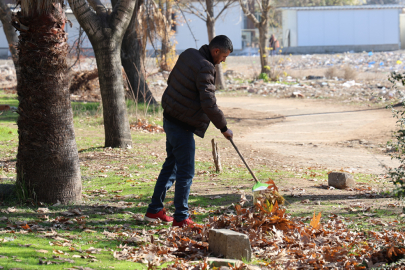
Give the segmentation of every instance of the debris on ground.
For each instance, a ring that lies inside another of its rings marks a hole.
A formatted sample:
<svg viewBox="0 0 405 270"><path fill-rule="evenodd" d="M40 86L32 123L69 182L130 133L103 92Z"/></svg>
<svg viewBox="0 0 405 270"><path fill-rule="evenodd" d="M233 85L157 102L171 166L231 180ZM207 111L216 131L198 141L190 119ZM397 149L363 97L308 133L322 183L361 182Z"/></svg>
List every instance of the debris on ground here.
<svg viewBox="0 0 405 270"><path fill-rule="evenodd" d="M163 133L164 131L163 127L154 123L149 123L147 119L137 119L139 120L135 123L130 124L131 131L132 130L137 130L145 132L154 133Z"/></svg>
<svg viewBox="0 0 405 270"><path fill-rule="evenodd" d="M268 262L261 265L262 269L298 269L309 267L316 269L364 269L382 266L388 263L400 263L405 254L405 250L402 246L405 237L405 233L397 230L371 231L364 232L356 230L349 230L347 219L335 214L331 214L321 223L321 214L314 215L309 224L304 223L308 218L291 218L285 212L285 208L279 207L277 203L273 205L260 200L254 207L246 208L236 205L234 213L211 217L205 225L196 225L183 228L166 228L140 233L133 232L130 236L149 234L149 239L153 235L159 235L158 239L137 247L125 245L120 245L114 253L114 257L120 260L148 263L152 265L159 265L165 262L175 260L179 263L189 264L190 261L203 260L209 253L208 238L210 229L217 228L228 229L248 235L256 258ZM392 228L398 223L393 221L386 225ZM182 269L169 267L165 269ZM199 269L189 267L183 269Z"/></svg>
<svg viewBox="0 0 405 270"><path fill-rule="evenodd" d="M100 101L101 97L99 86L98 73L98 68L91 70L87 70L77 71L73 73L72 78L71 84L69 89L71 96L71 100L82 101L82 100L87 101Z"/></svg>

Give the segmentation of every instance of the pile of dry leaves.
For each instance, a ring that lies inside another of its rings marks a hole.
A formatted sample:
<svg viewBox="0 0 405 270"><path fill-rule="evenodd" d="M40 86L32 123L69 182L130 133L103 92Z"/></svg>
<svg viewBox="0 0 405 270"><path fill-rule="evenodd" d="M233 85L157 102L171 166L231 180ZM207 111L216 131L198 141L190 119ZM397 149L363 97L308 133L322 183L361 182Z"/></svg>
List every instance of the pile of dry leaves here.
<svg viewBox="0 0 405 270"><path fill-rule="evenodd" d="M138 122L129 125L132 130L138 130L153 133L163 133L164 131L163 127L155 124L151 124L145 119L139 119Z"/></svg>
<svg viewBox="0 0 405 270"><path fill-rule="evenodd" d="M170 266L166 269L207 269L204 259L209 256L208 243L209 230L213 228L224 228L243 233L249 235L250 240L255 257L267 263L261 263L262 269L367 269L398 261L404 257L405 251L404 245L405 233L393 230L373 231L364 232L349 230L345 218L332 214L325 221L321 222L321 213L314 215L309 225L305 224L303 218L291 218L286 215L284 207L259 200L252 208L241 208L245 200L241 200L241 205L235 205L236 214L227 214L211 217L205 225L197 225L182 229L175 228L135 232L129 237L137 240L138 247L134 247L128 244L122 245L113 253L116 259L147 263L150 268L169 261L176 261L175 265ZM189 263L197 260L201 261L197 265ZM159 235L159 239L154 239L153 234ZM399 265L390 269L401 269Z"/></svg>

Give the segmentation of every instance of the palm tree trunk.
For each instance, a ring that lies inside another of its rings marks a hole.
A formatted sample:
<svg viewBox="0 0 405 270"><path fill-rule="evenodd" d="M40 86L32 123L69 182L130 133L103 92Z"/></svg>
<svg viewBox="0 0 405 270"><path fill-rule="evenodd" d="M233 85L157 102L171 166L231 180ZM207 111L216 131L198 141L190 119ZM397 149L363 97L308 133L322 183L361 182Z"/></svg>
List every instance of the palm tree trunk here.
<svg viewBox="0 0 405 270"><path fill-rule="evenodd" d="M19 81L20 73L20 67L18 61L18 55L17 48L18 40L18 36L14 28L11 23L12 19L12 13L8 6L5 4L4 0L0 0L0 19L2 23L4 32L6 36L7 41L9 45L9 49L12 56L13 62L15 67L17 82Z"/></svg>
<svg viewBox="0 0 405 270"><path fill-rule="evenodd" d="M71 203L80 202L82 188L78 155L73 124L73 116L70 101L68 84L66 59L68 46L64 27L67 20L61 5L56 0L46 13L39 14L35 11L27 14L22 6L14 21L15 25L20 31L18 49L19 53L18 58L21 69L20 80L17 87L19 106L18 110L19 116L17 123L19 136L19 142L17 158L17 192L23 199L34 198L41 202L52 203L59 201L63 203Z"/></svg>

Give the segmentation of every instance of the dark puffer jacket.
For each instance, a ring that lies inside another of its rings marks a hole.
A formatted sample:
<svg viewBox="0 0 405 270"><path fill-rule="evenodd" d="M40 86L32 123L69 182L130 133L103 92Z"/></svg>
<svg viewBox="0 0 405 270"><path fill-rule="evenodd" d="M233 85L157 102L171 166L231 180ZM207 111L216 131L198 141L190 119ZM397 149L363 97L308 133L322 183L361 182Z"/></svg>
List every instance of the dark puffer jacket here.
<svg viewBox="0 0 405 270"><path fill-rule="evenodd" d="M176 123L184 128L193 132L198 136L203 138L206 131L209 125L210 121L219 129L224 133L227 129L227 123L223 113L218 107L216 103L215 90L215 82L216 72L212 57L209 50L208 45L203 45L199 50L193 49L188 49L181 53L168 79L168 86L165 91L162 98L162 106L164 110L164 117L168 120Z"/></svg>

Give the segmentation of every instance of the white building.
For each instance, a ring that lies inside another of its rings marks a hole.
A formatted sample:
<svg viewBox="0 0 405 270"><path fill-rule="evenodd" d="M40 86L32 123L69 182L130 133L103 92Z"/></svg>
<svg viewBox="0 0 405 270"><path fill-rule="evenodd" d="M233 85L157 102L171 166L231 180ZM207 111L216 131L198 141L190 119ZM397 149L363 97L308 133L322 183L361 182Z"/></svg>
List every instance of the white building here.
<svg viewBox="0 0 405 270"><path fill-rule="evenodd" d="M209 44L206 23L195 15L184 12L176 12L176 32L174 38L176 45L176 51L181 52L189 48L200 48L203 44ZM224 11L215 23L215 35L225 35L229 37L233 44L234 50L242 50L243 13L240 6L235 4ZM223 8L224 2L219 2L214 9L214 14L218 14ZM204 13L202 6L198 2L193 3L195 7L199 7L201 12ZM153 50L152 46L149 44L147 48L149 50ZM155 47L160 48L160 44L158 42Z"/></svg>
<svg viewBox="0 0 405 270"><path fill-rule="evenodd" d="M401 48L401 42L405 47L405 42L401 37L400 16L402 19L402 10L403 6L397 5L365 5L361 6L338 6L316 7L300 7L280 8L282 11L283 44L285 53L327 53L353 51L380 51L397 50Z"/></svg>

